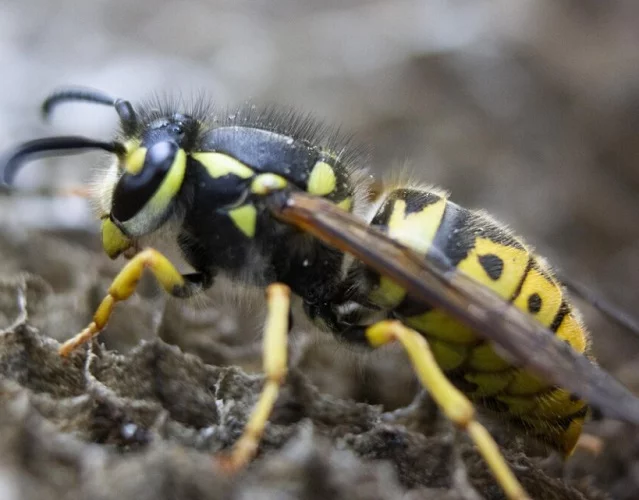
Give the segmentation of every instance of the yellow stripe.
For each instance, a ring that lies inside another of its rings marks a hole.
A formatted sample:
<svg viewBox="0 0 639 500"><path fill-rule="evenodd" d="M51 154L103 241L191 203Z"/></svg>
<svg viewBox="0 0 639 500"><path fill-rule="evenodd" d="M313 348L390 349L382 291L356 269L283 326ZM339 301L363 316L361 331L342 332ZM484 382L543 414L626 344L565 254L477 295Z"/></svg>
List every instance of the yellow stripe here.
<svg viewBox="0 0 639 500"><path fill-rule="evenodd" d="M181 186L184 178L186 166L186 155L184 149L179 149L176 154L173 162L160 187L149 201L148 206L143 208L142 212L150 211L152 215L163 212L168 206L174 198Z"/></svg>
<svg viewBox="0 0 639 500"><path fill-rule="evenodd" d="M457 345L446 342L433 339L428 339L428 342L438 364L442 370L447 371L457 368L463 363L467 356L468 347L461 345Z"/></svg>
<svg viewBox="0 0 639 500"><path fill-rule="evenodd" d="M467 373L463 375L465 380L469 382L477 385L477 389L473 392L472 397L479 396L485 397L492 396L501 393L505 387L509 384L513 374L509 371L507 372L487 373L473 372Z"/></svg>
<svg viewBox="0 0 639 500"><path fill-rule="evenodd" d="M443 198L436 202L423 207L421 210L405 215L406 205L405 201L401 200L395 201L392 214L388 222L388 231L390 236L423 255L427 252L440 225L447 203L447 199Z"/></svg>
<svg viewBox="0 0 639 500"><path fill-rule="evenodd" d="M502 396L496 396L495 399L507 405L510 414L519 416L523 415L530 414L534 411L538 403L537 399L533 397L500 395Z"/></svg>
<svg viewBox="0 0 639 500"><path fill-rule="evenodd" d="M425 256L440 225L446 205L446 199L441 199L434 203L426 206L419 211L406 215L406 202L402 200L393 201L393 209L386 224L389 236ZM380 280L380 285L369 294L369 299L379 306L388 307L395 307L403 300L406 294L405 290L389 279L382 276ZM415 328L425 332L418 326L411 324Z"/></svg>
<svg viewBox="0 0 639 500"><path fill-rule="evenodd" d="M563 446L563 450L566 457L570 456L573 452L575 448L582 431L582 429L585 419L584 417L576 417L570 424L567 430L561 434L561 441Z"/></svg>
<svg viewBox="0 0 639 500"><path fill-rule="evenodd" d="M252 205L245 205L229 211L228 214L238 229L244 233L247 237L251 238L255 235L257 212L256 208Z"/></svg>
<svg viewBox="0 0 639 500"><path fill-rule="evenodd" d="M562 292L558 285L549 279L537 270L533 268L528 272L522 285L519 294L515 300L514 303L518 308L534 317L546 327L551 325L562 304ZM533 294L537 294L541 300L541 307L538 313L534 313L529 311L528 303L529 299Z"/></svg>
<svg viewBox="0 0 639 500"><path fill-rule="evenodd" d="M548 389L549 385L546 381L524 370L518 370L510 385L507 387L507 393L511 395L518 395L523 396L527 395L532 396Z"/></svg>
<svg viewBox="0 0 639 500"><path fill-rule="evenodd" d="M539 404L533 415L538 418L554 418L572 415L583 408L587 404L582 400L572 398L570 392L563 389L556 389L548 394L537 398Z"/></svg>
<svg viewBox="0 0 639 500"><path fill-rule="evenodd" d="M128 249L132 246L132 241L125 236L115 224L108 218L104 218L102 221L101 228L102 244L106 254L111 258L114 259L124 251Z"/></svg>
<svg viewBox="0 0 639 500"><path fill-rule="evenodd" d="M470 251L465 259L458 264L457 268L480 283L488 287L505 299L510 299L519 286L528 266L529 255L526 250L497 243L485 238L478 237L475 241L474 248ZM503 261L503 269L498 279L492 279L480 263L480 256L494 255Z"/></svg>
<svg viewBox="0 0 639 500"><path fill-rule="evenodd" d="M421 332L429 338L435 338L455 344L475 344L478 337L473 331L446 313L440 310L433 310L419 315L405 318L406 324L415 329Z"/></svg>
<svg viewBox="0 0 639 500"><path fill-rule="evenodd" d="M399 227L405 216L406 202L403 200L396 200L393 204L392 212L387 222L387 225L389 229L392 227Z"/></svg>
<svg viewBox="0 0 639 500"><path fill-rule="evenodd" d="M127 155L124 167L127 172L134 175L139 173L142 169L147 151L147 148L143 147L138 147L132 151Z"/></svg>
<svg viewBox="0 0 639 500"><path fill-rule="evenodd" d="M254 175L254 171L244 164L233 158L225 154L213 152L199 152L190 154L194 159L204 166L212 178L218 178L230 174L245 179L252 177Z"/></svg>
<svg viewBox="0 0 639 500"><path fill-rule="evenodd" d="M586 349L588 345L588 333L579 321L574 317L573 313L568 313L563 319L556 331L556 336L561 339L566 341L570 344L572 348L578 352L583 353Z"/></svg>
<svg viewBox="0 0 639 500"><path fill-rule="evenodd" d="M504 370L510 367L510 363L505 360L497 354L489 343L483 343L472 350L468 360L468 365L474 370L481 372L495 372Z"/></svg>
<svg viewBox="0 0 639 500"><path fill-rule="evenodd" d="M309 177L307 191L311 194L322 196L328 195L335 189L336 183L336 177L332 166L325 162L319 161L314 166Z"/></svg>

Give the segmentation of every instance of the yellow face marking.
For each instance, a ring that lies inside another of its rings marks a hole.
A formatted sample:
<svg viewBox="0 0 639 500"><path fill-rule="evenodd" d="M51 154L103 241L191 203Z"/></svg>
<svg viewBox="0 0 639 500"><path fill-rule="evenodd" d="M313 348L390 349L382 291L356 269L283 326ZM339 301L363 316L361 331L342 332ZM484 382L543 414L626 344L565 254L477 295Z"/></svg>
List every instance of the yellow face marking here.
<svg viewBox="0 0 639 500"><path fill-rule="evenodd" d="M558 285L545 276L537 270L533 268L528 273L523 283L519 294L514 302L515 306L534 317L545 326L550 326L559 310L562 302L562 292Z"/></svg>
<svg viewBox="0 0 639 500"><path fill-rule="evenodd" d="M135 236L148 233L149 228L154 226L166 211L174 199L181 187L183 182L186 169L186 152L182 149L178 149L171 165L160 185L148 202L130 219L122 223L128 233Z"/></svg>
<svg viewBox="0 0 639 500"><path fill-rule="evenodd" d="M252 177L255 173L252 169L235 159L225 154L213 152L199 152L190 154L194 159L204 166L209 174L213 178L218 178L230 174L245 179Z"/></svg>
<svg viewBox="0 0 639 500"><path fill-rule="evenodd" d="M144 164L145 157L147 152L147 148L141 147L137 147L127 154L126 159L124 165L125 170L129 173L134 175L140 172Z"/></svg>
<svg viewBox="0 0 639 500"><path fill-rule="evenodd" d="M245 234L248 238L253 238L255 234L257 214L256 208L252 205L245 205L238 208L230 210L228 214L237 228Z"/></svg>
<svg viewBox="0 0 639 500"><path fill-rule="evenodd" d="M102 220L101 228L102 242L103 248L105 252L111 259L115 259L117 257L123 252L132 246L132 241L124 235L116 225L107 217Z"/></svg>
<svg viewBox="0 0 639 500"><path fill-rule="evenodd" d="M131 154L132 153L137 149L139 148L140 144L140 140L136 139L130 139L124 143L125 150L127 155Z"/></svg>
<svg viewBox="0 0 639 500"><path fill-rule="evenodd" d="M528 265L529 253L524 249L503 245L484 238L476 238L474 247L465 259L459 263L458 269L494 291L506 299L510 299L519 285ZM500 272L492 277L488 274L480 259L490 257L501 260L502 268Z"/></svg>
<svg viewBox="0 0 639 500"><path fill-rule="evenodd" d="M288 185L288 181L284 177L271 173L264 173L266 174L261 174L255 177L251 184L251 192L260 195L265 195L284 188Z"/></svg>
<svg viewBox="0 0 639 500"><path fill-rule="evenodd" d="M164 211L172 201L182 185L186 168L186 154L183 149L179 149L171 166L158 190L154 194L148 203L149 204L142 209L142 213L148 210L151 216Z"/></svg>
<svg viewBox="0 0 639 500"><path fill-rule="evenodd" d="M571 314L567 314L563 319L559 327L556 332L557 337L566 341L570 344L572 348L581 353L585 351L588 345L588 339L587 332L579 321Z"/></svg>
<svg viewBox="0 0 639 500"><path fill-rule="evenodd" d="M308 182L307 191L311 194L322 196L328 195L335 189L336 183L336 177L332 166L325 162L319 161L314 166L310 174Z"/></svg>
<svg viewBox="0 0 639 500"><path fill-rule="evenodd" d="M336 206L343 210L347 212L350 212L352 208L353 200L351 197L348 197L343 200L337 203L336 202Z"/></svg>

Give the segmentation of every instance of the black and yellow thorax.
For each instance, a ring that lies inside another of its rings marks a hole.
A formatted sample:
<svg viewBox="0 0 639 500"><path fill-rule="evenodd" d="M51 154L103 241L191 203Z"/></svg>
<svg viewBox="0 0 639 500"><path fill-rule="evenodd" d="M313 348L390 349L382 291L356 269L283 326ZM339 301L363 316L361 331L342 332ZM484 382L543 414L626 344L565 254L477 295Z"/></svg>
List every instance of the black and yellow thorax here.
<svg viewBox="0 0 639 500"><path fill-rule="evenodd" d="M188 165L180 200L183 214L179 243L188 261L197 269L212 272L219 270L258 284L280 281L289 285L299 296L314 295L339 279L343 254L274 219L265 208L262 193L264 187L288 187L324 197L348 211L353 208L356 193L348 167L327 150L276 132L248 127L228 126L213 129L203 136L199 150L188 155Z"/></svg>

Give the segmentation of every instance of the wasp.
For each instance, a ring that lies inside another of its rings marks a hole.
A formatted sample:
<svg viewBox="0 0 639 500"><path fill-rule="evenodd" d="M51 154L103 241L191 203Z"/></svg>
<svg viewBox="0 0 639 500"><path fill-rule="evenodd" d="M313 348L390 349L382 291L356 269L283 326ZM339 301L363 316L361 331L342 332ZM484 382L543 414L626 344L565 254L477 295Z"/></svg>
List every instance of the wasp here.
<svg viewBox="0 0 639 500"><path fill-rule="evenodd" d="M186 109L158 100L137 105L92 89L71 88L55 92L43 102L45 116L63 102L80 101L114 107L121 127L113 141L100 141L78 136L57 136L19 144L0 165L3 184L10 185L23 163L41 156L103 150L114 159L98 176L93 196L101 224L102 245L109 258L123 255L129 260L114 280L86 329L59 347L63 357L104 330L116 303L130 298L145 268L151 271L168 294L185 299L213 286L219 277L266 288L268 311L264 332L264 388L241 438L219 464L233 471L248 463L254 455L287 371L286 349L292 293L300 303L303 314L320 328L347 342L375 348L393 341L402 344L419 380L454 424L468 433L509 499L528 498L486 429L475 419L475 405L514 424L568 457L573 451L592 403L610 416L639 424L639 400L591 361L588 332L565 290L544 259L534 253L524 241L483 212L466 209L451 201L446 192L416 184L390 185L374 194L371 178L355 148L312 121L290 112L252 107L218 115L201 102ZM150 237L157 236L176 243L194 272L182 275L161 252L147 246Z"/></svg>

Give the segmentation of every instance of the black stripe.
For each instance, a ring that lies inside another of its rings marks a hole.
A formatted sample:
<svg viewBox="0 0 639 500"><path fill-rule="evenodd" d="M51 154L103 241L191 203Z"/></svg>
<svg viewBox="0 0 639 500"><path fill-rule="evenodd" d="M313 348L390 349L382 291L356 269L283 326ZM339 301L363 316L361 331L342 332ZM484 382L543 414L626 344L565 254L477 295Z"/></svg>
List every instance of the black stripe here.
<svg viewBox="0 0 639 500"><path fill-rule="evenodd" d="M450 261L452 266L456 267L460 262L466 258L468 254L475 246L475 235L470 232L471 212L452 202L447 201L443 216L435 235L431 246L432 252L445 255Z"/></svg>
<svg viewBox="0 0 639 500"><path fill-rule="evenodd" d="M528 260L524 273L521 278L519 283L518 283L517 287L511 296L509 302L513 302L517 299L520 294L524 284L532 268L533 268L534 260L530 254Z"/></svg>
<svg viewBox="0 0 639 500"><path fill-rule="evenodd" d="M418 212L422 210L427 206L438 202L442 197L432 192L422 190L401 188L403 189L395 189L389 192L371 222L371 225L381 228L387 228L396 201L400 200L405 202L406 206L405 211L405 215Z"/></svg>
<svg viewBox="0 0 639 500"><path fill-rule="evenodd" d="M405 200L406 206L405 214L408 215L414 213L421 212L426 207L436 203L442 199L442 197L435 193L428 191L413 189L401 189L401 199Z"/></svg>
<svg viewBox="0 0 639 500"><path fill-rule="evenodd" d="M570 305L563 299L559 310L556 315L553 321L549 327L550 330L556 333L558 329L563 321L566 315L570 313L571 311Z"/></svg>
<svg viewBox="0 0 639 500"><path fill-rule="evenodd" d="M436 259L441 260L440 256L446 249L451 233L460 223L459 218L464 215L464 209L453 203L447 200L441 220L427 254L427 258L436 253ZM400 317L407 317L416 316L430 312L433 308L426 305L419 301L413 300L410 295L406 295L400 304L394 310Z"/></svg>

